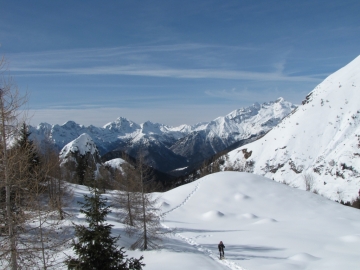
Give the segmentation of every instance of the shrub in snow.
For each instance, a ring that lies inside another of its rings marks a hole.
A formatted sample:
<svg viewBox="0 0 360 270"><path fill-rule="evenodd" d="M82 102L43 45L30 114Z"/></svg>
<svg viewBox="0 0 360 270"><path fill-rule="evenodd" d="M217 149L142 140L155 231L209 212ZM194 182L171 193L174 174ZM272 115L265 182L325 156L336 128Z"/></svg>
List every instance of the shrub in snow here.
<svg viewBox="0 0 360 270"><path fill-rule="evenodd" d="M313 175L309 173L305 173L304 175L303 173L303 177L305 185L305 190L307 191L311 191L314 183L314 179Z"/></svg>

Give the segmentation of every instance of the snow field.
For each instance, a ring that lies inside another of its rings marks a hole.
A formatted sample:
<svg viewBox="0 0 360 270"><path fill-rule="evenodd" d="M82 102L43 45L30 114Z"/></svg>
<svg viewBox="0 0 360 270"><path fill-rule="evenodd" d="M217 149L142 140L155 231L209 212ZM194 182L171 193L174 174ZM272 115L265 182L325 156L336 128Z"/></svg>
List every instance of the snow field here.
<svg viewBox="0 0 360 270"><path fill-rule="evenodd" d="M120 223L117 214L119 210L112 207L112 212L107 218L107 222L113 225L113 236L120 235L119 246L124 247L128 256L138 258L144 256L145 270L181 270L185 269L210 270L234 269L239 270L312 270L325 269L329 270L348 269L357 269L360 262L358 252L360 248L360 219L359 210L343 206L318 195L286 186L258 175L236 172L222 172L206 176L196 181L163 193L153 193L158 196L162 211L162 223L164 228L172 229L173 233L164 238L160 249L151 251L127 250L134 241L125 234L124 224ZM72 222L84 224L84 218L79 213L80 206L75 201L83 201L83 194L90 194L86 186L72 185L74 196L73 203L65 210L72 215ZM222 240L225 245L225 260L219 260L217 245ZM61 252L61 256L73 253L69 247ZM111 193L103 195L111 200ZM67 269L64 265L56 269ZM68 225L72 225L69 219Z"/></svg>
<svg viewBox="0 0 360 270"><path fill-rule="evenodd" d="M244 270L246 269L242 268L235 263L227 260L225 259L221 260L220 261L218 256L213 253L213 251L207 248L200 245L196 242L194 238L188 238L183 235L179 233L175 233L175 237L177 237L181 239L188 244L195 247L197 250L208 256L215 261L221 264L226 266L230 269L237 270ZM201 181L202 180L198 181L193 191L186 197L184 201L179 204L179 205L172 209L163 213L163 217L181 207L185 205L196 192L198 190L201 183ZM218 211L209 211L209 212L202 214L203 218L212 220L211 219L224 216L224 214ZM212 237L212 235L202 235L195 237L195 238L204 237ZM171 228L164 224L162 224L164 228L169 229Z"/></svg>
<svg viewBox="0 0 360 270"><path fill-rule="evenodd" d="M197 181L162 194L162 199L172 206L179 206L174 208L165 215L163 223L167 227L176 228L176 236L195 247L205 255L212 257L220 263L224 262L229 269L340 269L335 267L330 267L329 260L335 265L343 265L343 269L352 269L360 260L354 257L354 251L360 247L359 235L360 221L358 210L342 206L312 193L294 189L259 176L244 173L230 172L224 172L201 178L201 187ZM217 244L221 240L225 243L225 261L218 261ZM186 200L180 202L179 197L180 193ZM341 259L337 254L341 250Z"/></svg>

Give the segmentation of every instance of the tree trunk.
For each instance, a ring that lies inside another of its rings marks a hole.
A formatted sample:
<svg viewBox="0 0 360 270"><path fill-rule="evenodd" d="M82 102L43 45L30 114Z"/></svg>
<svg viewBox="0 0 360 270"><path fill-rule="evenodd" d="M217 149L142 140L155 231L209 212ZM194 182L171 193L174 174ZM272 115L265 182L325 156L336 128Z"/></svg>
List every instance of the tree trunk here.
<svg viewBox="0 0 360 270"><path fill-rule="evenodd" d="M3 154L2 162L4 172L4 176L6 199L5 205L6 209L6 216L9 235L10 243L11 265L11 270L16 270L17 268L16 244L14 229L13 219L11 211L11 182L9 177L8 168L8 162L7 143L6 120L8 116L5 111L4 99L3 95L4 93L3 89L0 89L0 110L1 116L0 114L1 120L1 131Z"/></svg>
<svg viewBox="0 0 360 270"><path fill-rule="evenodd" d="M133 220L132 209L132 204L130 196L131 196L130 192L127 192L127 205L128 211L127 209L129 216L129 224L130 226L134 226Z"/></svg>
<svg viewBox="0 0 360 270"><path fill-rule="evenodd" d="M141 193L142 202L143 226L144 226L143 228L144 246L144 250L147 250L148 246L147 245L148 239L147 239L146 214L145 199L146 199L144 195L144 181L142 164L141 163L140 170L140 179L141 189L142 195Z"/></svg>

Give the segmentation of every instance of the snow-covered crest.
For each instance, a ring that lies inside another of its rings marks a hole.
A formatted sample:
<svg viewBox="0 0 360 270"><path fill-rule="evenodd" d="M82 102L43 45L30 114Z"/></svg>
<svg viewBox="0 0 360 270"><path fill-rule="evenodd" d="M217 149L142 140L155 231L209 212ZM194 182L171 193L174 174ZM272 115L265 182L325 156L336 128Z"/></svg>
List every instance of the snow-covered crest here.
<svg viewBox="0 0 360 270"><path fill-rule="evenodd" d="M312 188L321 194L334 200L350 201L357 196L360 185L360 62L360 55L349 64L328 77L312 91L294 113L287 117L264 137L257 141L233 151L229 154L231 163L245 161L243 149L252 155L246 159L255 161L254 172L281 182L286 181L290 184L305 189L303 177L304 174L310 174L314 180Z"/></svg>
<svg viewBox="0 0 360 270"><path fill-rule="evenodd" d="M72 176L74 176L74 168L81 167L83 166L85 171L90 168L94 171L96 177L100 176L99 175L99 169L102 165L101 158L97 147L90 136L84 132L77 138L64 146L59 155L61 166L68 169Z"/></svg>
<svg viewBox="0 0 360 270"><path fill-rule="evenodd" d="M296 106L280 97L274 102L263 103L263 104L256 103L249 107L239 109L232 112L224 117L219 117L207 124L205 129L209 130L221 137L227 134L231 134L235 131L241 133L240 137L244 138L248 136L248 134L256 134L262 131L267 131L278 123L282 119L297 107Z"/></svg>
<svg viewBox="0 0 360 270"><path fill-rule="evenodd" d="M118 133L122 135L132 133L141 127L139 125L125 118L121 117L119 117L113 122L108 123L102 127L105 129L110 130Z"/></svg>
<svg viewBox="0 0 360 270"><path fill-rule="evenodd" d="M62 159L66 158L69 154L74 153L72 154L77 153L80 155L84 155L87 153L91 153L89 154L93 155L98 152L97 148L91 137L88 134L84 133L77 138L71 142L66 145L61 151L60 154L60 158Z"/></svg>

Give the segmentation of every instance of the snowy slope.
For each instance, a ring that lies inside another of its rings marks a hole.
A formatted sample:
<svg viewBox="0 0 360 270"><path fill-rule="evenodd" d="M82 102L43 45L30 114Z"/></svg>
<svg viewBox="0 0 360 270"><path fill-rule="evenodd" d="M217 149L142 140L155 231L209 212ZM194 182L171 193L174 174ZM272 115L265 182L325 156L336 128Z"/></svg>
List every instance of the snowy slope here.
<svg viewBox="0 0 360 270"><path fill-rule="evenodd" d="M349 64L328 77L307 96L302 105L298 107L296 111L287 117L275 128L259 140L235 150L229 154L231 163L245 161L244 153L252 153L248 160L255 161L254 173L265 176L280 182L285 181L291 185L304 188L303 174L310 174L314 179L313 189L315 189L321 194L333 200L339 200L350 201L357 196L360 185L360 62L360 55Z"/></svg>
<svg viewBox="0 0 360 270"><path fill-rule="evenodd" d="M163 214L162 224L166 228L176 229L174 234L164 239L160 250L142 252L125 250L128 255L137 257L144 256L145 270L181 270L185 269L208 270L232 269L243 270L313 270L324 269L328 270L357 269L360 262L358 251L360 247L360 219L359 210L341 205L314 194L293 188L253 174L234 172L223 172L204 177L199 180L164 193L153 194L159 196ZM74 222L83 222L83 216L79 212L79 205L75 202L83 199L83 194L89 194L88 190L82 186L74 185L74 202L66 211L72 213ZM108 222L114 225L113 235L121 234L119 245L128 248L134 240L125 236L123 224L117 222L116 209L112 208L113 212L108 218ZM217 246L221 239L225 245L225 260L219 260ZM111 200L111 194L104 195ZM65 253L72 252L66 249Z"/></svg>

